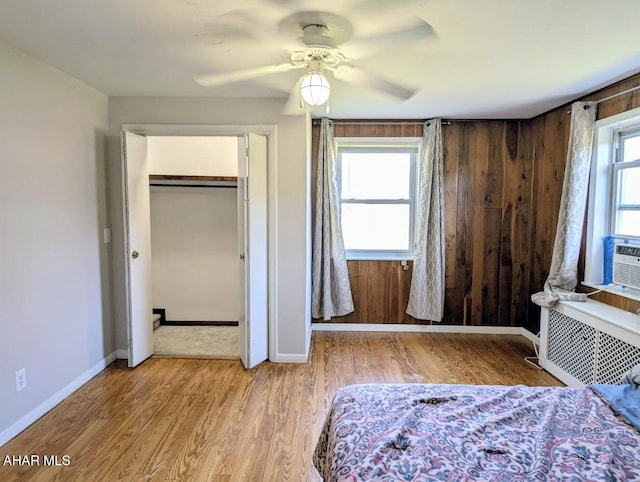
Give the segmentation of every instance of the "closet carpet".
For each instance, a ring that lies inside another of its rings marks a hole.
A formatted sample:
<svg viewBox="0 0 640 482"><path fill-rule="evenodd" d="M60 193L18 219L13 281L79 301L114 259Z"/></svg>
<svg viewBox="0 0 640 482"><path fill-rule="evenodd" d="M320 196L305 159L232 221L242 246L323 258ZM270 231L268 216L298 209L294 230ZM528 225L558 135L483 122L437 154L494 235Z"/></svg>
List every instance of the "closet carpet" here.
<svg viewBox="0 0 640 482"><path fill-rule="evenodd" d="M222 358L239 358L238 326L160 326L154 332L154 355L160 356L183 357Z"/></svg>

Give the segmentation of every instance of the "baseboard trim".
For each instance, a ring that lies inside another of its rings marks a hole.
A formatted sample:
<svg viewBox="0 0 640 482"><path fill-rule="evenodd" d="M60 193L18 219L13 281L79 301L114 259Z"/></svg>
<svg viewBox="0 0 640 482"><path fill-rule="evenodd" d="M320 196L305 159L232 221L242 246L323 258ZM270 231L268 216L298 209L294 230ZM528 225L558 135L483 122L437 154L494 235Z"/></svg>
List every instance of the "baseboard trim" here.
<svg viewBox="0 0 640 482"><path fill-rule="evenodd" d="M537 335L525 328L521 328L522 331L522 335L533 343L540 344L540 339L539 335Z"/></svg>
<svg viewBox="0 0 640 482"><path fill-rule="evenodd" d="M163 326L239 326L239 321L205 321L171 320L161 320L160 325Z"/></svg>
<svg viewBox="0 0 640 482"><path fill-rule="evenodd" d="M524 335L522 327L484 326L452 325L426 325L404 324L371 324L327 323L313 323L312 327L313 331L344 331L367 332L407 332L430 333L470 333L485 334Z"/></svg>
<svg viewBox="0 0 640 482"><path fill-rule="evenodd" d="M70 395L116 360L117 356L117 352L113 352L88 370L83 373L42 403L22 417L6 429L0 433L0 447L12 439L40 418Z"/></svg>
<svg viewBox="0 0 640 482"><path fill-rule="evenodd" d="M306 364L308 361L308 354L277 354L275 358L270 358L270 361L276 363L289 363Z"/></svg>
<svg viewBox="0 0 640 482"><path fill-rule="evenodd" d="M129 354L128 350L116 350L115 353L116 359L119 359L128 360L129 356Z"/></svg>

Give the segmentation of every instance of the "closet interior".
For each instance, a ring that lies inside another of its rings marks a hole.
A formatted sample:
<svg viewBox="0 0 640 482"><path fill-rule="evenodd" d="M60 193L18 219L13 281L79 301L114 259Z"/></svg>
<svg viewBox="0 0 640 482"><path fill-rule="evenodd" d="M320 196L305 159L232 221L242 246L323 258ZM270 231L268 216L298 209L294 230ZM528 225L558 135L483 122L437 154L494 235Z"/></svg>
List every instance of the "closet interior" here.
<svg viewBox="0 0 640 482"><path fill-rule="evenodd" d="M171 137L148 137L151 235L152 297L154 312L154 356L238 357L238 319L240 300L240 263L238 253L238 205L237 194L238 138L205 136Z"/></svg>

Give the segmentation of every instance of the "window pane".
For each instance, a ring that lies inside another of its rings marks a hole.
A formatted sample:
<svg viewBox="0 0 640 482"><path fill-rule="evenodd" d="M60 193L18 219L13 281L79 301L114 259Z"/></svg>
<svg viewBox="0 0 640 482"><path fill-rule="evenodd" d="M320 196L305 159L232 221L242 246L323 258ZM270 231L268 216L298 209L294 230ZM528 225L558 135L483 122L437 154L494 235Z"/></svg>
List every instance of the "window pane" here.
<svg viewBox="0 0 640 482"><path fill-rule="evenodd" d="M633 167L635 168L620 169L618 175L619 203L623 205L640 205L640 167Z"/></svg>
<svg viewBox="0 0 640 482"><path fill-rule="evenodd" d="M341 194L343 199L409 199L410 190L410 168L411 154L394 152L383 153L377 152L362 153L354 152L342 152L341 160L342 164L342 189Z"/></svg>
<svg viewBox="0 0 640 482"><path fill-rule="evenodd" d="M636 210L626 210L622 211L617 211L617 219L616 234L621 235L640 237L640 211Z"/></svg>
<svg viewBox="0 0 640 482"><path fill-rule="evenodd" d="M350 250L409 250L409 236L410 210L409 205L401 204L390 205L382 204L353 204L342 204L342 224L345 249Z"/></svg>
<svg viewBox="0 0 640 482"><path fill-rule="evenodd" d="M631 137L624 139L623 152L623 162L630 162L635 160L640 159L640 135Z"/></svg>

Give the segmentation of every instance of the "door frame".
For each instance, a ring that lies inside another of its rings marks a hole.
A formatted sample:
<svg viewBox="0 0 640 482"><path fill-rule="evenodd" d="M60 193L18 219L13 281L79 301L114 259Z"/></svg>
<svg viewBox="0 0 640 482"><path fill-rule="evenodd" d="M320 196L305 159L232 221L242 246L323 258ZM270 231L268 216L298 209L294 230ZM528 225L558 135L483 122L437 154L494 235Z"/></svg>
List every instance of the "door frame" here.
<svg viewBox="0 0 640 482"><path fill-rule="evenodd" d="M267 236L269 245L267 254L268 284L267 298L268 302L267 320L268 330L268 359L273 360L277 358L278 348L277 344L278 334L276 318L278 298L277 279L277 208L276 204L277 180L276 160L277 146L276 142L277 134L277 126L273 124L216 125L202 124L135 124L127 123L122 125L121 131L126 131L147 136L185 136L240 137L253 133L265 136L267 140L267 160L268 164L267 177L267 199L268 207ZM127 288L126 296L130 295Z"/></svg>

